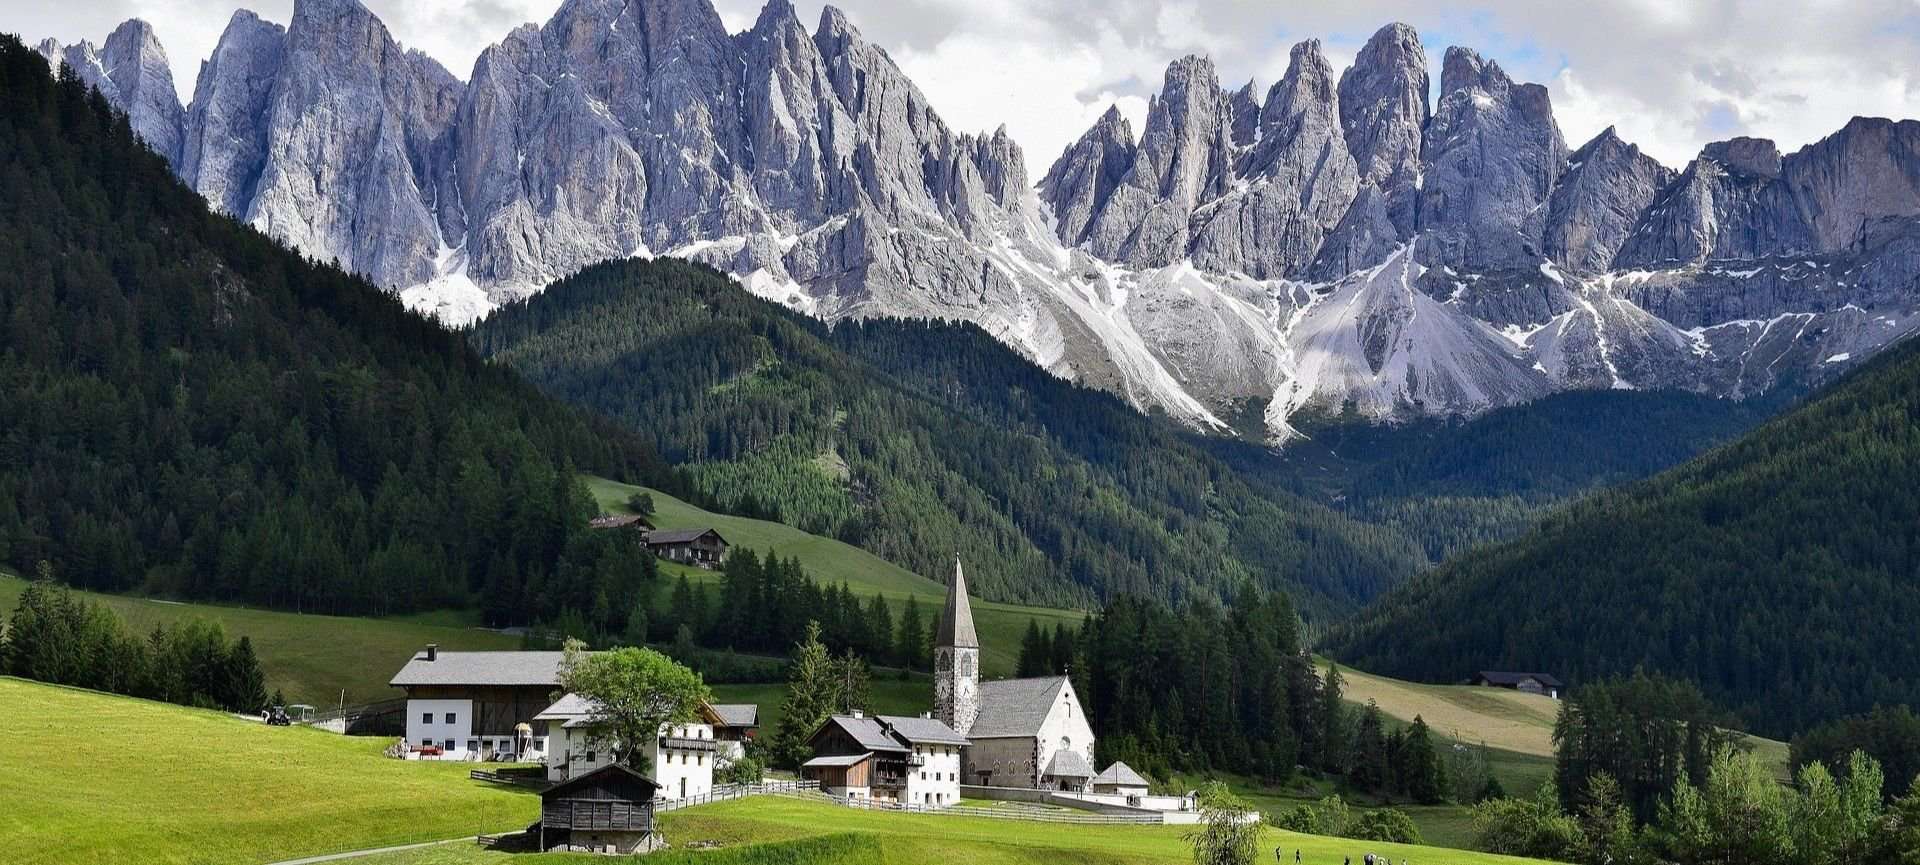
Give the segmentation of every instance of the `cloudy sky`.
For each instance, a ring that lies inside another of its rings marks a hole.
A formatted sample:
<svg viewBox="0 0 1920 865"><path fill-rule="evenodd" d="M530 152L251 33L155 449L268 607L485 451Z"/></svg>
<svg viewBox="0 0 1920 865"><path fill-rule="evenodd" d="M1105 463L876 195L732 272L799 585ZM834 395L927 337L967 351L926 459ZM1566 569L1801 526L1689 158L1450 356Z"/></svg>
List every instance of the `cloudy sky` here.
<svg viewBox="0 0 1920 865"><path fill-rule="evenodd" d="M1282 75L1291 43L1320 37L1336 68L1344 68L1372 30L1391 20L1403 20L1421 31L1437 87L1440 56L1448 45L1466 45L1496 59L1517 79L1546 83L1568 143L1575 147L1610 124L1659 159L1677 168L1711 140L1744 134L1775 138L1788 152L1836 129L1854 114L1920 118L1920 0L1615 0L1599 3L1564 0L1329 0L842 0L839 4L869 39L886 48L955 128L980 131L1005 123L1024 148L1035 176L1110 104L1117 103L1138 129L1168 61L1191 52L1211 55L1229 88L1253 78L1263 87ZM183 99L238 1L221 0L0 0L0 29L28 37L100 41L117 22L136 15L152 23L169 52ZM431 54L464 79L480 50L520 23L545 20L561 0L365 0L401 42ZM750 26L763 0L713 0L731 30ZM287 21L293 0L253 0L245 5L272 21ZM818 20L819 0L796 0L804 21Z"/></svg>

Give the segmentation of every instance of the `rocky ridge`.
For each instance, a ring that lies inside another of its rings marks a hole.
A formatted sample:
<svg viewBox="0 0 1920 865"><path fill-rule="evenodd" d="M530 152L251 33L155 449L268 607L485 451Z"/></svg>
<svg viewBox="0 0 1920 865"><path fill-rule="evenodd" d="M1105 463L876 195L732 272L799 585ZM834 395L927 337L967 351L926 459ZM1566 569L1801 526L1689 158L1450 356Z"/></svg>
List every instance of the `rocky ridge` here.
<svg viewBox="0 0 1920 865"><path fill-rule="evenodd" d="M1057 374L1109 389L1205 429L1264 405L1269 435L1285 439L1302 413L1355 411L1375 419L1471 413L1573 387L1681 388L1732 397L1830 376L1920 325L1920 123L1863 118L1792 155L1759 138L1714 143L1680 172L1663 167L1609 130L1569 153L1544 87L1518 82L1468 48L1446 51L1438 102L1429 104L1425 47L1409 26L1383 27L1338 76L1314 39L1293 46L1285 76L1262 94L1252 83L1228 93L1205 56L1173 62L1140 130L1111 109L1031 184L1022 152L1003 130L977 135L952 131L891 59L830 6L809 32L786 0L770 1L750 30L729 34L708 0L567 0L545 23L524 25L484 51L465 81L403 46L356 0L298 0L286 27L236 12L182 109L150 26L128 21L104 45L41 46L127 111L136 130L215 206L397 291L408 303L458 325L599 259L664 254L695 258L734 274L756 294L829 320L870 314L972 320Z"/></svg>

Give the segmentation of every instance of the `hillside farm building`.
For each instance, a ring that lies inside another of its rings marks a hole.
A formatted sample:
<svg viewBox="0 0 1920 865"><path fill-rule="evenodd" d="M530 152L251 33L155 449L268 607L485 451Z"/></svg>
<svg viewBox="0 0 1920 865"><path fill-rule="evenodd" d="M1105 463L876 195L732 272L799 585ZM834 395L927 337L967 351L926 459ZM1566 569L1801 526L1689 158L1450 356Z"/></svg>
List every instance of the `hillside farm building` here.
<svg viewBox="0 0 1920 865"><path fill-rule="evenodd" d="M615 763L549 788L541 794L541 815L539 825L539 848L543 851L567 851L630 854L650 851L659 845L654 832L654 800L660 786L644 775Z"/></svg>
<svg viewBox="0 0 1920 865"><path fill-rule="evenodd" d="M1473 683L1483 687L1495 687L1515 690L1525 693L1545 695L1558 700L1564 687L1558 679L1549 674L1488 671L1480 671Z"/></svg>
<svg viewBox="0 0 1920 865"><path fill-rule="evenodd" d="M653 531L656 527L644 516L633 514L625 515L602 515L589 521L589 528L597 530L609 530L622 529L639 532L643 534Z"/></svg>
<svg viewBox="0 0 1920 865"><path fill-rule="evenodd" d="M960 755L968 741L942 722L928 717L868 716L858 713L833 716L808 740L815 756L802 765L803 778L819 781L824 792L849 799L871 799L911 806L948 807L960 801Z"/></svg>
<svg viewBox="0 0 1920 865"><path fill-rule="evenodd" d="M411 658L389 683L406 691L405 741L411 752L457 759L511 759L536 762L547 753L547 724L535 718L552 702L551 695L558 688L561 651L442 652L431 644Z"/></svg>
<svg viewBox="0 0 1920 865"><path fill-rule="evenodd" d="M715 570L724 563L729 546L726 540L714 529L665 529L648 532L645 542L650 551L660 558L679 563Z"/></svg>

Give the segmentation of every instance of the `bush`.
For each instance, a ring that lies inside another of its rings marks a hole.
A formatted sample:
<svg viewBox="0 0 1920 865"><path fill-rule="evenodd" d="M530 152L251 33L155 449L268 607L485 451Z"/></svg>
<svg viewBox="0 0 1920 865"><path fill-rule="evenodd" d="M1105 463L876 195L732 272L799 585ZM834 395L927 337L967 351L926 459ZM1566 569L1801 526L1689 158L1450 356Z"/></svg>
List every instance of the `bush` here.
<svg viewBox="0 0 1920 865"><path fill-rule="evenodd" d="M1301 804L1290 811L1269 815L1268 822L1278 828L1305 834L1329 836L1347 836L1352 821L1350 808L1338 794L1326 796L1316 805Z"/></svg>
<svg viewBox="0 0 1920 865"><path fill-rule="evenodd" d="M1410 816L1400 810L1392 808L1384 808L1363 813L1350 824L1346 836L1358 839L1395 843L1422 844L1420 835Z"/></svg>

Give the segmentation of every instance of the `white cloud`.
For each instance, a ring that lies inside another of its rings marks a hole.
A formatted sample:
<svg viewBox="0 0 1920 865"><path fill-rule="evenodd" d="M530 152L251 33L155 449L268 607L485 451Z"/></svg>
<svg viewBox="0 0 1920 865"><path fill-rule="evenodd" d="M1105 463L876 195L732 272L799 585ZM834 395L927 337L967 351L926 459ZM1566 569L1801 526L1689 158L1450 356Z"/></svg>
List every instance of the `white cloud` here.
<svg viewBox="0 0 1920 865"><path fill-rule="evenodd" d="M1026 150L1034 177L1110 104L1117 103L1138 128L1167 63L1189 52L1210 54L1229 89L1253 78L1263 87L1284 73L1289 45L1306 38L1320 37L1335 68L1344 68L1373 29L1394 19L1415 25L1427 43L1437 87L1440 55L1448 43L1467 44L1500 61L1515 77L1548 84L1568 143L1576 146L1609 125L1670 165L1684 164L1707 141L1740 133L1772 137L1789 151L1834 131L1855 114L1920 117L1920 3L1915 0L1642 0L1577 6L1536 0L1326 0L1280 4L1224 0L840 0L854 24L896 58L957 130L985 131L1005 123ZM100 41L119 20L137 15L152 22L169 51L183 95L237 3L232 0L0 0L0 27L35 41L44 36ZM480 50L522 22L546 20L560 0L365 0L404 44L422 49L464 78ZM715 0L723 21L736 31L752 24L762 0ZM263 0L252 7L270 20L287 21L293 0ZM820 0L801 0L799 13L811 24L820 12Z"/></svg>

